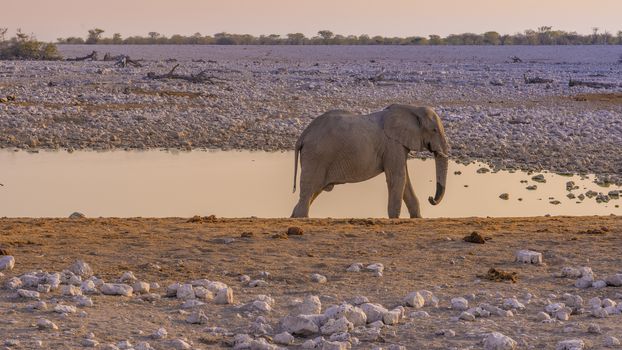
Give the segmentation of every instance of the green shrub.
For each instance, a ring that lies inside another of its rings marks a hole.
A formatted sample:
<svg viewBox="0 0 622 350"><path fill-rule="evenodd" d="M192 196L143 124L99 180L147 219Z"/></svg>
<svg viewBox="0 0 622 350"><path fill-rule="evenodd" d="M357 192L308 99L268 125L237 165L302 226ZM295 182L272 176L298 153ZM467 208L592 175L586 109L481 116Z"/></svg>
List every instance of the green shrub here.
<svg viewBox="0 0 622 350"><path fill-rule="evenodd" d="M14 60L18 59L25 60L57 60L62 59L55 44L37 41L33 36L27 35L18 30L16 36L8 40L5 40L3 34L0 38L0 59L5 60Z"/></svg>

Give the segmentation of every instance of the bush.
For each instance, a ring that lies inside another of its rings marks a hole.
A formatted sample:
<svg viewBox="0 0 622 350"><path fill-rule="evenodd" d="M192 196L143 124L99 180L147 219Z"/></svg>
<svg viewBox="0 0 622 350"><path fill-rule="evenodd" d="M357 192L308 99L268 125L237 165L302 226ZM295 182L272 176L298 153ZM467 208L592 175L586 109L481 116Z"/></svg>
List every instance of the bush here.
<svg viewBox="0 0 622 350"><path fill-rule="evenodd" d="M5 60L13 60L17 59L28 60L57 60L62 59L55 44L51 43L46 43L38 41L33 37L22 33L18 31L15 37L5 41L4 38L0 36L0 59Z"/></svg>

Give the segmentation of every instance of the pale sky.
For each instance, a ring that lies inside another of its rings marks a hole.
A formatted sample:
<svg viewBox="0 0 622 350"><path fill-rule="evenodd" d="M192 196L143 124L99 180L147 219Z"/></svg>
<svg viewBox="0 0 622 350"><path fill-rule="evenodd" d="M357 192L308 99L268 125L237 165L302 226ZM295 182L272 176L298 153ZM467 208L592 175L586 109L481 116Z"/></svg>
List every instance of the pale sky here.
<svg viewBox="0 0 622 350"><path fill-rule="evenodd" d="M0 27L8 27L12 35L18 27L27 33L34 33L39 40L52 41L59 37L76 36L85 37L87 30L96 27L104 29L107 37L117 32L123 36L138 35L146 36L148 32L155 31L168 36L175 34L190 35L197 32L207 36L222 31L241 34L282 34L301 32L308 36L315 36L318 30L327 29L339 34L398 36L422 36L469 32L482 33L489 30L495 30L503 34L512 34L544 25L563 30L590 33L593 26L614 33L622 29L622 0L311 0L96 0L0 0Z"/></svg>

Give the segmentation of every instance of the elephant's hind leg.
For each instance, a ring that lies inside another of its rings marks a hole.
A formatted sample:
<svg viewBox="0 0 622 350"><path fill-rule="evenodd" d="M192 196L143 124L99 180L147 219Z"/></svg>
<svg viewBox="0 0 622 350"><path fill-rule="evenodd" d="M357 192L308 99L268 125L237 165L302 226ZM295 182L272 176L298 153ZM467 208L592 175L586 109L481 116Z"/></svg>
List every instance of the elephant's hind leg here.
<svg viewBox="0 0 622 350"><path fill-rule="evenodd" d="M419 202L416 196L408 174L408 170L406 168L406 184L403 199L406 204L411 218L421 218L420 207Z"/></svg>
<svg viewBox="0 0 622 350"><path fill-rule="evenodd" d="M291 217L294 218L305 218L309 216L309 211L310 207L313 202L321 192L321 190L314 192L305 191L301 190L300 198L293 211Z"/></svg>

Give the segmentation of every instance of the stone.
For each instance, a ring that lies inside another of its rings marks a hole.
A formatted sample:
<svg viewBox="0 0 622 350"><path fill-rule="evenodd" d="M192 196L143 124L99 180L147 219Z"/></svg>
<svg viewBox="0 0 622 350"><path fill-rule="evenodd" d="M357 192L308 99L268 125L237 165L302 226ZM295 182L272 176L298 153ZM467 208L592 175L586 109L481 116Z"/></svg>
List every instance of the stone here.
<svg viewBox="0 0 622 350"><path fill-rule="evenodd" d="M47 303L43 301L38 301L33 304L28 305L27 307L29 310L33 310L46 311L47 309Z"/></svg>
<svg viewBox="0 0 622 350"><path fill-rule="evenodd" d="M64 285L61 290L61 295L66 296L75 296L82 295L82 291L79 287L72 285Z"/></svg>
<svg viewBox="0 0 622 350"><path fill-rule="evenodd" d="M181 339L175 339L173 340L172 340L168 343L171 348L177 350L187 350L192 348L190 344L189 344L185 341Z"/></svg>
<svg viewBox="0 0 622 350"><path fill-rule="evenodd" d="M182 309L186 309L193 308L205 305L205 303L196 299L189 299L185 301L184 302L181 306Z"/></svg>
<svg viewBox="0 0 622 350"><path fill-rule="evenodd" d="M382 321L384 317L388 310L381 305L372 303L366 303L359 306L363 312L364 312L367 318L367 323L372 323L378 321Z"/></svg>
<svg viewBox="0 0 622 350"><path fill-rule="evenodd" d="M288 333L306 336L312 335L318 333L320 329L313 319L310 315L299 315L295 316L286 316L281 322L284 331L288 332Z"/></svg>
<svg viewBox="0 0 622 350"><path fill-rule="evenodd" d="M265 287L269 284L267 282L261 279L257 279L259 280L254 280L250 281L248 285L253 288L258 287Z"/></svg>
<svg viewBox="0 0 622 350"><path fill-rule="evenodd" d="M186 322L192 324L204 324L208 322L208 318L202 310L196 310L190 314L186 319Z"/></svg>
<svg viewBox="0 0 622 350"><path fill-rule="evenodd" d="M127 340L123 340L117 343L117 347L120 349L125 350L132 348L133 348L132 344Z"/></svg>
<svg viewBox="0 0 622 350"><path fill-rule="evenodd" d="M364 265L361 263L353 263L355 264L351 264L346 270L348 272L359 272L363 269Z"/></svg>
<svg viewBox="0 0 622 350"><path fill-rule="evenodd" d="M595 334L600 334L602 333L601 329L599 325L595 323L590 323L588 326L588 330L587 328L588 333Z"/></svg>
<svg viewBox="0 0 622 350"><path fill-rule="evenodd" d="M92 307L94 304L91 298L82 295L75 297L75 299L74 299L78 307Z"/></svg>
<svg viewBox="0 0 622 350"><path fill-rule="evenodd" d="M516 261L522 263L539 265L542 264L542 254L538 252L527 250L519 250L516 254Z"/></svg>
<svg viewBox="0 0 622 350"><path fill-rule="evenodd" d="M596 280L598 281L593 281L591 286L594 288L598 289L603 288L607 286L607 283L603 280Z"/></svg>
<svg viewBox="0 0 622 350"><path fill-rule="evenodd" d="M301 301L295 304L294 309L292 315L316 314L320 314L322 305L320 300L318 296L308 295Z"/></svg>
<svg viewBox="0 0 622 350"><path fill-rule="evenodd" d="M27 299L39 299L40 297L40 293L36 291L32 291L24 289L18 289L17 293L19 296L19 297Z"/></svg>
<svg viewBox="0 0 622 350"><path fill-rule="evenodd" d="M57 325L51 321L47 319L43 318L41 318L37 320L37 328L41 330L57 330L59 329Z"/></svg>
<svg viewBox="0 0 622 350"><path fill-rule="evenodd" d="M358 306L365 303L369 303L369 299L367 297L363 296L354 296L350 301L351 304L357 306Z"/></svg>
<svg viewBox="0 0 622 350"><path fill-rule="evenodd" d="M503 308L506 309L511 309L513 310L518 309L520 310L525 309L525 305L520 302L515 298L509 298L505 300L504 299Z"/></svg>
<svg viewBox="0 0 622 350"><path fill-rule="evenodd" d="M425 304L425 300L422 295L418 292L411 292L405 297L404 301L406 305L413 307L418 309L423 307Z"/></svg>
<svg viewBox="0 0 622 350"><path fill-rule="evenodd" d="M579 288L584 289L591 287L593 282L593 279L588 277L581 277L575 281L575 287Z"/></svg>
<svg viewBox="0 0 622 350"><path fill-rule="evenodd" d="M293 344L295 339L290 333L286 332L283 332L278 334L273 337L273 341L277 344L284 345L289 345Z"/></svg>
<svg viewBox="0 0 622 350"><path fill-rule="evenodd" d="M37 291L41 293L49 293L51 290L51 285L49 284L39 284L37 287Z"/></svg>
<svg viewBox="0 0 622 350"><path fill-rule="evenodd" d="M127 271L123 273L119 280L119 282L124 283L133 283L137 281L137 279L133 273L132 271Z"/></svg>
<svg viewBox="0 0 622 350"><path fill-rule="evenodd" d="M539 312L536 317L538 321L547 321L551 319L550 315L548 313L544 312Z"/></svg>
<svg viewBox="0 0 622 350"><path fill-rule="evenodd" d="M560 274L562 276L560 277L575 278L580 278L582 275L582 271L579 269L572 267L563 267Z"/></svg>
<svg viewBox="0 0 622 350"><path fill-rule="evenodd" d="M181 284L176 282L166 287L166 296L169 297L176 297L177 295L177 291L181 285Z"/></svg>
<svg viewBox="0 0 622 350"><path fill-rule="evenodd" d="M425 306L438 307L439 303L439 299L431 292L427 290L421 290L417 292L424 298L424 304Z"/></svg>
<svg viewBox="0 0 622 350"><path fill-rule="evenodd" d="M327 282L327 278L321 274L313 273L310 277L311 281L315 283L323 284Z"/></svg>
<svg viewBox="0 0 622 350"><path fill-rule="evenodd" d="M375 263L373 264L369 265L365 268L370 271L382 274L384 270L384 265L381 263Z"/></svg>
<svg viewBox="0 0 622 350"><path fill-rule="evenodd" d="M150 289L150 284L145 282L137 281L132 286L133 292L140 294L145 293L149 293Z"/></svg>
<svg viewBox="0 0 622 350"><path fill-rule="evenodd" d="M154 350L154 348L147 342L140 342L133 348L136 350Z"/></svg>
<svg viewBox="0 0 622 350"><path fill-rule="evenodd" d="M577 339L569 339L571 340L566 340L558 342L555 348L555 350L582 350L585 348L585 344L583 340Z"/></svg>
<svg viewBox="0 0 622 350"><path fill-rule="evenodd" d="M13 269L15 264L15 259L13 256L7 255L2 255L4 256L0 256L0 271L8 270L9 271Z"/></svg>
<svg viewBox="0 0 622 350"><path fill-rule="evenodd" d="M21 276L20 275L20 279L24 288L28 288L37 287L40 283L42 280L42 278L38 276L34 273L28 273Z"/></svg>
<svg viewBox="0 0 622 350"><path fill-rule="evenodd" d="M621 344L620 340L612 336L606 336L603 342L603 346L608 347L619 347Z"/></svg>
<svg viewBox="0 0 622 350"><path fill-rule="evenodd" d="M607 285L617 287L622 287L622 273L620 273L606 277L605 281ZM0 269L1 271L1 267Z"/></svg>
<svg viewBox="0 0 622 350"><path fill-rule="evenodd" d="M214 298L214 302L217 304L233 304L234 300L233 294L233 290L229 287L224 287L226 288L222 288L216 292L216 294Z"/></svg>
<svg viewBox="0 0 622 350"><path fill-rule="evenodd" d="M133 295L133 291L132 287L126 284L108 283L103 283L100 288L101 292L105 295L115 295L131 297Z"/></svg>
<svg viewBox="0 0 622 350"><path fill-rule="evenodd" d="M156 339L164 339L167 337L168 333L166 329L162 327L158 329L151 335L151 338Z"/></svg>
<svg viewBox="0 0 622 350"><path fill-rule="evenodd" d="M86 280L81 283L80 288L83 294L98 294L99 292L93 280Z"/></svg>
<svg viewBox="0 0 622 350"><path fill-rule="evenodd" d="M93 269L90 267L91 266L82 260L77 260L67 269L76 275L79 276L83 278L88 278L92 276L93 274Z"/></svg>
<svg viewBox="0 0 622 350"><path fill-rule="evenodd" d="M517 342L511 338L505 335L498 332L491 332L484 340L484 350L513 350L517 348Z"/></svg>
<svg viewBox="0 0 622 350"><path fill-rule="evenodd" d="M411 312L409 315L410 318L417 319L428 318L431 316L425 311L414 311L416 312Z"/></svg>
<svg viewBox="0 0 622 350"><path fill-rule="evenodd" d="M67 305L59 304L54 307L54 312L64 314L76 313L77 311L75 307L70 305Z"/></svg>
<svg viewBox="0 0 622 350"><path fill-rule="evenodd" d="M322 335L331 335L335 333L349 332L354 328L353 324L347 320L348 319L344 317L337 319L330 319L322 326L320 330Z"/></svg>
<svg viewBox="0 0 622 350"><path fill-rule="evenodd" d="M69 215L69 219L82 219L86 217L83 213L77 212L73 212L73 213Z"/></svg>
<svg viewBox="0 0 622 350"><path fill-rule="evenodd" d="M99 341L98 341L94 339L87 339L89 338L82 340L82 345L85 347L96 347L99 345Z"/></svg>
<svg viewBox="0 0 622 350"><path fill-rule="evenodd" d="M459 319L461 320L468 321L475 321L475 316L472 314L466 311L464 311L459 315Z"/></svg>
<svg viewBox="0 0 622 350"><path fill-rule="evenodd" d="M504 200L508 200L509 198L509 194L507 193L503 193L499 195L499 198Z"/></svg>
<svg viewBox="0 0 622 350"><path fill-rule="evenodd" d="M598 307L591 310L591 314L593 317L600 318L605 318L609 315L606 309L601 307Z"/></svg>
<svg viewBox="0 0 622 350"><path fill-rule="evenodd" d="M385 313L382 320L383 320L384 324L389 325L394 325L398 324L402 316L402 310L398 309L394 309L389 311Z"/></svg>
<svg viewBox="0 0 622 350"><path fill-rule="evenodd" d="M451 307L459 311L464 311L468 310L468 302L465 298L459 297L455 298L452 298L451 301Z"/></svg>
<svg viewBox="0 0 622 350"><path fill-rule="evenodd" d="M303 229L299 227L294 226L288 228L287 233L288 236L302 236L304 231L303 230Z"/></svg>
<svg viewBox="0 0 622 350"><path fill-rule="evenodd" d="M192 284L184 284L177 287L176 292L176 297L183 300L194 299L195 295L194 290Z"/></svg>
<svg viewBox="0 0 622 350"><path fill-rule="evenodd" d="M198 287L194 287L194 289L195 297L200 299L207 300L213 300L214 296L212 292L205 288L201 286L196 286Z"/></svg>
<svg viewBox="0 0 622 350"><path fill-rule="evenodd" d="M351 349L351 344L348 342L339 342L335 341L335 342L328 341L324 341L322 344L322 350L344 350Z"/></svg>

